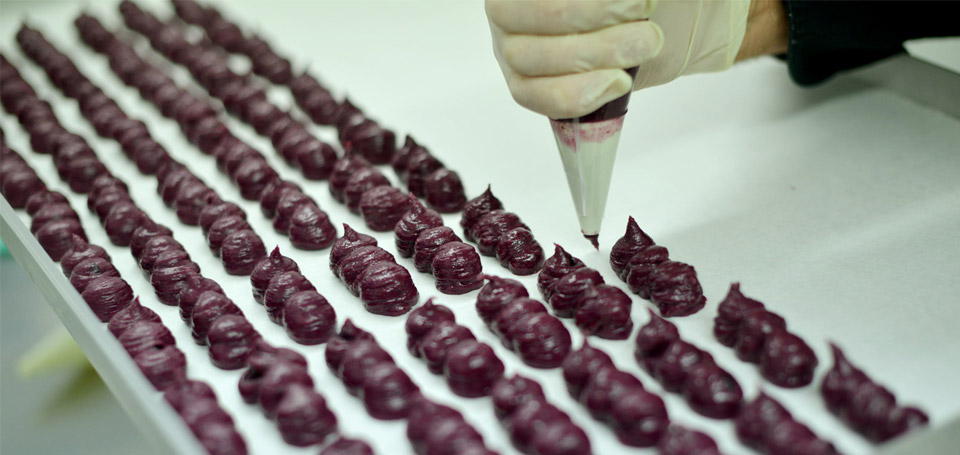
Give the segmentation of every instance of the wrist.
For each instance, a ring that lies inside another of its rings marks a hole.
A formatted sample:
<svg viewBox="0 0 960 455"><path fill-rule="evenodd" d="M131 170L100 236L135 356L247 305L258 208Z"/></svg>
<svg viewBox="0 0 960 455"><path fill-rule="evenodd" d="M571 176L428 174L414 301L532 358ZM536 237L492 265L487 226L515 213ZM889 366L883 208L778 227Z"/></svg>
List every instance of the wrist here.
<svg viewBox="0 0 960 455"><path fill-rule="evenodd" d="M751 0L744 39L736 58L739 61L763 55L780 54L787 52L788 32L788 23L783 0Z"/></svg>

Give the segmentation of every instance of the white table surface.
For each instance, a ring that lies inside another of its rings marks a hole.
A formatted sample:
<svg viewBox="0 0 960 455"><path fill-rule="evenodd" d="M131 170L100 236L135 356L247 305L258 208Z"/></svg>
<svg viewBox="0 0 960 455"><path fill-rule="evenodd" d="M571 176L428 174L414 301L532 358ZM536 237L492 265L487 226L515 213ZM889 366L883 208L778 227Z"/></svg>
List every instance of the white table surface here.
<svg viewBox="0 0 960 455"><path fill-rule="evenodd" d="M720 74L694 76L635 94L625 123L599 254L581 238L547 120L513 104L492 55L482 2L328 1L323 2L231 2L221 9L227 16L260 31L300 69L309 62L315 75L400 135L409 132L463 178L471 198L490 184L507 209L519 214L550 253L554 241L602 272L609 283L620 284L607 264L607 254L631 214L676 259L695 265L709 302L698 315L676 321L683 337L708 351L739 380L749 398L762 386L820 435L835 442L845 454L873 453L877 448L843 426L826 411L815 387L784 391L762 381L755 366L743 363L711 337L712 318L731 281L741 281L745 292L785 317L791 330L807 339L819 356L818 380L831 364L826 342L837 341L854 361L906 403L917 404L930 413L933 430L960 415L960 396L954 379L960 370L960 304L960 131L957 120L890 92L843 77L811 90L792 86L782 62L760 58ZM212 158L199 155L176 128L109 71L105 60L79 44L71 22L83 4L2 2L0 48L53 106L68 128L84 135L112 171L129 181L135 201L174 230L206 274L220 282L262 334L278 345L295 346L250 298L248 280L227 275L207 251L199 228L182 226L160 202L154 181L141 179L116 144L97 138L72 101L64 99L20 53L13 38L23 14L131 115L146 120L154 137L227 199L241 204L269 248L277 243L335 305L340 319L351 317L375 335L429 396L459 407L496 450L513 453L486 399L465 400L452 395L441 380L404 351L403 319L369 316L328 271L327 252L296 252L215 168ZM224 372L212 367L171 308L159 306L128 253L108 247L127 280L159 313L190 360L189 375L212 382L255 453L314 453L283 445L274 427L234 392L240 372ZM476 293L460 297L438 295L429 276L416 273L410 261L399 260L411 269L421 293L455 309L459 321L496 349L509 370L538 378L553 403L565 410L589 433L596 454L653 453L620 445L609 430L593 420L565 393L559 371L539 371L524 366L481 324L472 306ZM310 358L313 376L348 435L365 437L383 455L408 452L402 423L372 420L322 363L322 347L296 347ZM303 185L337 223L363 224L329 197L325 183L307 182L273 155L270 144L232 118L228 126L266 154L279 171ZM712 421L694 414L677 395L663 395L674 420L711 433L726 453L750 453L736 442L731 423ZM50 186L65 190L48 158L30 153L28 140L11 115L1 116L9 145L26 156ZM632 360L632 341L596 341L622 368L637 374L651 391L663 390ZM111 247L80 196L69 195L93 242ZM121 23L112 4L95 4L88 9L110 25ZM634 298L635 325L646 323L649 302ZM273 89L269 95L282 106L291 106L289 93ZM510 275L490 258L483 259L486 273ZM387 251L394 251L391 234L376 235ZM175 69L177 80L199 89L181 68ZM167 3L144 2L150 11L170 11ZM332 130L316 127L317 134L333 141ZM535 295L535 277L522 279ZM456 226L457 216L446 216L446 225Z"/></svg>

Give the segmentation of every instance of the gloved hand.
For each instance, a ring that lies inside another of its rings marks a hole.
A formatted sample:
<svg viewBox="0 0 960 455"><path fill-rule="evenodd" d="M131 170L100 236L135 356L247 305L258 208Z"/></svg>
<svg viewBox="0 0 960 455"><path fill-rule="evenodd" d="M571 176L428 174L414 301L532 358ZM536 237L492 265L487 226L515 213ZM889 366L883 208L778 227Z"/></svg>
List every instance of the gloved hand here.
<svg viewBox="0 0 960 455"><path fill-rule="evenodd" d="M733 64L744 37L751 0L486 0L486 10L493 37L494 51L514 99L524 107L552 118L570 118L587 114L630 91L663 84L685 74L725 70ZM639 65L639 73L633 81L623 69Z"/></svg>

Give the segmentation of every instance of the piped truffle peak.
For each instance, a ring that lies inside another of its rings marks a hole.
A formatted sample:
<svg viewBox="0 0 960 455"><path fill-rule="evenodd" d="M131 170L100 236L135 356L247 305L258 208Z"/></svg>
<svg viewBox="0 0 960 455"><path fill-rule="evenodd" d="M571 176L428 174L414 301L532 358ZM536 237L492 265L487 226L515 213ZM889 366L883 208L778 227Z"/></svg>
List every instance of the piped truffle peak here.
<svg viewBox="0 0 960 455"><path fill-rule="evenodd" d="M598 243L599 234L583 234L585 239L587 239L596 250L599 251L599 241Z"/></svg>

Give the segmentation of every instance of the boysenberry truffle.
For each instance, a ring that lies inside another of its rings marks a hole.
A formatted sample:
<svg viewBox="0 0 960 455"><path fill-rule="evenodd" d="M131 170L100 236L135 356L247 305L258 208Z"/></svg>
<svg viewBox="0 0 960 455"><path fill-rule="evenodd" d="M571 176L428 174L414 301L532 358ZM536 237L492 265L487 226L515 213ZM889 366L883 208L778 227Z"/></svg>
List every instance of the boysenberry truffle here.
<svg viewBox="0 0 960 455"><path fill-rule="evenodd" d="M800 337L784 330L772 332L765 341L759 360L762 376L774 384L782 387L793 388L805 386L812 382L815 369L818 364L817 358L813 351Z"/></svg>
<svg viewBox="0 0 960 455"><path fill-rule="evenodd" d="M693 410L702 415L717 419L725 419L735 417L739 411L742 398L742 391L736 380L728 373L711 361L703 361L693 365L688 369L684 391L686 400Z"/></svg>
<svg viewBox="0 0 960 455"><path fill-rule="evenodd" d="M483 276L488 282L480 291L477 297L476 307L477 311L481 318L485 323L490 324L502 308L510 302L519 298L528 297L529 295L523 284L515 280L488 275Z"/></svg>
<svg viewBox="0 0 960 455"><path fill-rule="evenodd" d="M541 431L536 433L531 444L531 450L535 453L545 455L580 454L587 454L591 453L591 448L589 440L585 432L578 426L569 420L557 420L551 422Z"/></svg>
<svg viewBox="0 0 960 455"><path fill-rule="evenodd" d="M405 418L409 413L411 406L419 396L419 389L405 373L393 363L382 362L373 366L366 372L367 376L362 388L361 396L368 414L376 419L383 420L396 420Z"/></svg>
<svg viewBox="0 0 960 455"><path fill-rule="evenodd" d="M290 222L295 211L303 204L316 204L311 198L301 191L289 189L282 193L278 200L272 222L275 231L282 234L286 234L289 232Z"/></svg>
<svg viewBox="0 0 960 455"><path fill-rule="evenodd" d="M221 260L227 273L233 275L241 275L245 276L250 274L257 262L266 257L266 249L261 239L256 233L249 229L245 229L230 234L224 239L221 251Z"/></svg>
<svg viewBox="0 0 960 455"><path fill-rule="evenodd" d="M408 341L407 345L409 353L416 357L420 357L419 349L422 343L422 338L435 327L443 321L455 322L455 317L452 311L448 307L441 305L434 305L433 299L429 299L426 303L411 312L407 318L405 325L405 330L408 336Z"/></svg>
<svg viewBox="0 0 960 455"><path fill-rule="evenodd" d="M715 338L722 344L729 347L733 347L738 340L745 313L754 309L761 309L764 307L762 303L744 296L740 290L740 283L732 283L727 295L724 299L718 306L718 314L714 321L714 328L713 330Z"/></svg>
<svg viewBox="0 0 960 455"><path fill-rule="evenodd" d="M494 256L501 236L506 232L512 229L520 227L526 228L517 215L512 213L501 210L494 210L481 217L473 225L469 235L474 238L478 246L479 252L487 256Z"/></svg>
<svg viewBox="0 0 960 455"><path fill-rule="evenodd" d="M505 305L497 314L490 325L490 329L501 338L507 348L513 350L513 343L514 327L520 319L530 314L543 313L547 313L546 307L540 302L536 300L528 298L519 298L511 301Z"/></svg>
<svg viewBox="0 0 960 455"><path fill-rule="evenodd" d="M274 365L281 362L287 362L305 368L307 364L306 359L297 352L284 348L276 348L269 345L261 338L255 342L255 351L247 357L249 367L240 378L238 388L244 402L251 404L257 403L259 399L260 387L264 378L264 374Z"/></svg>
<svg viewBox="0 0 960 455"><path fill-rule="evenodd" d="M427 202L431 207L442 213L455 213L463 209L467 201L465 195L463 186L459 176L456 172L443 168L434 171L428 175L424 183L424 191Z"/></svg>
<svg viewBox="0 0 960 455"><path fill-rule="evenodd" d="M143 306L139 303L139 299L135 298L132 302L114 315L110 320L108 324L108 329L115 337L119 337L129 326L138 321L160 322L160 318L152 309Z"/></svg>
<svg viewBox="0 0 960 455"><path fill-rule="evenodd" d="M391 166L397 175L401 180L405 180L406 167L410 157L414 153L418 153L422 150L425 151L425 149L417 143L411 136L407 135L404 142L403 146L398 149L391 160Z"/></svg>
<svg viewBox="0 0 960 455"><path fill-rule="evenodd" d="M296 183L278 178L268 183L261 195L259 202L263 215L272 219L276 212L276 208L282 195L287 191L296 191L302 193L302 189Z"/></svg>
<svg viewBox="0 0 960 455"><path fill-rule="evenodd" d="M435 171L444 167L442 163L429 153L426 149L420 148L411 153L407 160L406 167L403 175L409 191L417 197L425 197L425 184L428 176Z"/></svg>
<svg viewBox="0 0 960 455"><path fill-rule="evenodd" d="M583 346L578 350L572 352L564 361L562 365L563 377L569 394L576 400L580 400L583 390L591 380L592 376L604 368L613 365L612 359L604 352L590 346L585 341Z"/></svg>
<svg viewBox="0 0 960 455"><path fill-rule="evenodd" d="M107 322L118 312L131 303L134 297L132 288L122 278L115 276L101 276L89 282L81 294L82 297L97 317L103 322Z"/></svg>
<svg viewBox="0 0 960 455"><path fill-rule="evenodd" d="M602 276L596 270L586 267L581 267L565 275L555 282L548 302L557 316L565 318L573 317L579 308L581 302L581 298L590 290L595 287L604 283Z"/></svg>
<svg viewBox="0 0 960 455"><path fill-rule="evenodd" d="M185 379L172 384L164 392L164 398L178 413L189 403L195 401L209 399L216 400L216 395L210 385L205 382L197 380Z"/></svg>
<svg viewBox="0 0 960 455"><path fill-rule="evenodd" d="M249 224L243 217L232 215L221 217L214 221L211 225L206 234L207 243L212 253L216 256L220 256L224 240L230 235L238 231L251 229Z"/></svg>
<svg viewBox="0 0 960 455"><path fill-rule="evenodd" d="M65 276L69 277L72 271L77 265L85 260L93 258L102 258L110 262L110 257L104 249L98 246L89 244L84 238L75 235L71 237L71 246L60 259L61 267Z"/></svg>
<svg viewBox="0 0 960 455"><path fill-rule="evenodd" d="M549 301L553 291L553 287L559 279L577 269L584 267L583 262L579 259L574 257L567 252L559 245L555 243L555 253L543 263L543 267L538 276L538 289L545 300Z"/></svg>
<svg viewBox="0 0 960 455"><path fill-rule="evenodd" d="M715 441L710 436L702 432L685 428L672 423L662 435L660 440L657 444L657 449L661 455L721 455Z"/></svg>
<svg viewBox="0 0 960 455"><path fill-rule="evenodd" d="M346 155L334 163L333 169L329 179L329 188L332 196L339 202L345 203L345 190L350 179L361 170L369 167L370 163L365 159L359 156L353 155Z"/></svg>
<svg viewBox="0 0 960 455"><path fill-rule="evenodd" d="M344 224L344 234L334 242L330 252L330 268L339 278L339 263L349 254L359 247L368 246L377 246L377 241L372 237L365 234L359 233L346 224Z"/></svg>
<svg viewBox="0 0 960 455"><path fill-rule="evenodd" d="M415 196L409 194L409 209L401 218L394 227L395 239L399 256L407 258L412 257L414 253L414 245L419 234L427 229L442 226L443 221L439 213L431 209L427 209Z"/></svg>
<svg viewBox="0 0 960 455"><path fill-rule="evenodd" d="M334 374L341 378L349 393L359 395L362 386L367 377L367 373L371 367L379 363L393 363L393 358L372 339L361 339L349 344L342 354L339 366Z"/></svg>
<svg viewBox="0 0 960 455"><path fill-rule="evenodd" d="M262 304L265 293L271 279L278 274L288 271L295 271L299 272L299 268L296 262L292 259L282 255L276 246L270 255L260 260L256 265L251 273L250 278L255 301Z"/></svg>
<svg viewBox="0 0 960 455"><path fill-rule="evenodd" d="M275 418L281 435L286 442L297 447L306 447L322 442L327 436L336 432L337 426L337 420L334 414L329 410L323 397L308 386L294 382L282 393L282 398L277 405Z"/></svg>
<svg viewBox="0 0 960 455"><path fill-rule="evenodd" d="M662 316L669 317L687 316L697 312L705 306L706 301L694 268L687 264L674 261L668 261L659 265L650 275L650 299L658 308Z"/></svg>
<svg viewBox="0 0 960 455"><path fill-rule="evenodd" d="M586 334L595 335L601 338L619 340L628 338L633 328L631 317L631 298L617 287L605 285L601 285L593 288L580 298L581 305L574 315L576 325Z"/></svg>
<svg viewBox="0 0 960 455"><path fill-rule="evenodd" d="M257 201L268 183L277 177L277 172L262 158L243 161L231 174L232 179L240 188L242 197L247 200L253 201Z"/></svg>
<svg viewBox="0 0 960 455"><path fill-rule="evenodd" d="M288 361L281 361L275 363L267 369L260 384L258 400L261 408L268 418L274 418L279 405L288 389L296 383L312 389L314 384L312 379L304 366Z"/></svg>
<svg viewBox="0 0 960 455"><path fill-rule="evenodd" d="M530 275L537 272L542 268L544 261L544 252L541 246L534 238L532 233L526 227L517 227L502 234L498 239L495 254L501 265L508 268L513 273L519 275Z"/></svg>
<svg viewBox="0 0 960 455"><path fill-rule="evenodd" d="M219 368L229 370L242 368L246 366L246 360L255 350L256 344L260 336L246 318L237 314L225 314L214 319L208 330L207 338L209 343L209 355L212 363Z"/></svg>
<svg viewBox="0 0 960 455"><path fill-rule="evenodd" d="M649 447L654 445L658 442L669 425L668 415L664 404L661 398L640 388L631 387L619 394L613 389L610 394L616 398L611 403L609 417L613 430L620 441L627 445L638 447Z"/></svg>
<svg viewBox="0 0 960 455"><path fill-rule="evenodd" d="M504 372L504 366L489 345L472 340L465 340L451 347L446 356L443 366L443 373L451 390L458 395L469 398L489 395L494 383L502 377Z"/></svg>
<svg viewBox="0 0 960 455"><path fill-rule="evenodd" d="M161 268L154 268L150 275L150 281L160 302L166 305L174 306L178 304L179 295L185 286L189 277L198 273L194 263L190 262L179 265Z"/></svg>
<svg viewBox="0 0 960 455"><path fill-rule="evenodd" d="M168 228L156 223L146 216L142 223L132 233L130 241L130 247L132 256L139 261L141 255L147 242L156 236L166 236L172 238L172 231Z"/></svg>
<svg viewBox="0 0 960 455"><path fill-rule="evenodd" d="M228 216L236 216L246 220L246 214L239 206L230 202L220 201L205 205L200 212L198 218L198 223L205 235L208 233L214 223L219 219Z"/></svg>
<svg viewBox="0 0 960 455"><path fill-rule="evenodd" d="M762 350L768 338L772 333L786 330L786 322L782 317L763 308L757 308L744 314L743 323L741 327L734 347L737 357L742 360L755 363L759 361Z"/></svg>
<svg viewBox="0 0 960 455"><path fill-rule="evenodd" d="M219 317L226 314L243 315L242 311L227 297L220 293L213 291L205 291L199 295L197 302L191 315L191 319L192 335L196 343L203 345L208 345L208 336L209 330L215 320Z"/></svg>
<svg viewBox="0 0 960 455"><path fill-rule="evenodd" d="M385 164L390 163L396 150L396 138L393 132L383 128L373 120L366 119L345 129L342 133L346 140L343 145L346 154L357 154L364 157L372 164Z"/></svg>
<svg viewBox="0 0 960 455"><path fill-rule="evenodd" d="M491 392L495 413L498 419L503 419L511 415L519 406L528 401L535 400L545 400L545 396L541 387L538 383L531 379L517 375L510 378L500 378L492 387Z"/></svg>
<svg viewBox="0 0 960 455"><path fill-rule="evenodd" d="M437 288L440 292L447 294L464 294L478 289L483 286L482 269L479 255L473 247L463 242L449 242L439 247L435 253L431 265Z"/></svg>
<svg viewBox="0 0 960 455"><path fill-rule="evenodd" d="M314 204L306 203L298 206L291 216L288 234L292 244L298 249L307 250L319 250L329 247L336 239L337 232L324 211Z"/></svg>
<svg viewBox="0 0 960 455"><path fill-rule="evenodd" d="M264 294L263 304L264 304L271 320L282 325L283 312L287 299L292 295L302 291L315 290L315 288L309 280L297 271L286 271L275 275L270 281Z"/></svg>
<svg viewBox="0 0 960 455"><path fill-rule="evenodd" d="M149 276L153 269L156 261L160 254L170 250L184 250L183 246L169 235L153 235L143 245L140 252L138 263L144 275Z"/></svg>
<svg viewBox="0 0 960 455"><path fill-rule="evenodd" d="M418 302L419 294L408 271L402 266L393 262L381 261L372 264L366 268L359 280L359 295L366 310L374 314L390 316L398 316L407 312Z"/></svg>
<svg viewBox="0 0 960 455"><path fill-rule="evenodd" d="M508 418L505 423L512 443L520 451L526 453L531 451L531 445L538 432L558 421L569 421L569 417L556 407L542 400L530 400L521 404Z"/></svg>
<svg viewBox="0 0 960 455"><path fill-rule="evenodd" d="M44 225L49 222L65 219L71 219L79 221L79 215L73 210L69 204L65 203L55 203L47 204L37 211L31 218L30 231L34 234Z"/></svg>
<svg viewBox="0 0 960 455"><path fill-rule="evenodd" d="M652 285L651 276L653 272L662 264L669 261L669 253L666 248L658 245L654 245L643 250L631 257L622 273L626 276L625 280L630 290L643 298L650 299L650 290Z"/></svg>
<svg viewBox="0 0 960 455"><path fill-rule="evenodd" d="M460 238L454 233L453 229L445 226L437 226L439 227L430 228L423 230L418 236L414 244L414 264L417 270L421 272L431 273L433 271L432 267L432 263L437 250L442 246L448 243L455 242L460 242Z"/></svg>
<svg viewBox="0 0 960 455"><path fill-rule="evenodd" d="M145 218L145 214L133 203L128 201L120 201L111 208L103 222L104 228L110 240L114 245L123 246L129 246L133 232Z"/></svg>
<svg viewBox="0 0 960 455"><path fill-rule="evenodd" d="M395 262L395 260L391 254L382 248L375 246L364 246L355 249L341 260L335 273L339 276L342 281L354 295L359 295L359 286L360 278L368 267L373 263L382 261Z"/></svg>
<svg viewBox="0 0 960 455"><path fill-rule="evenodd" d="M126 328L120 335L118 339L125 350L133 357L147 351L175 345L174 338L168 329L161 323L141 320L133 323Z"/></svg>
<svg viewBox="0 0 960 455"><path fill-rule="evenodd" d="M349 210L354 213L359 213L360 202L363 194L369 190L379 186L389 186L390 184L388 179L376 169L371 167L365 167L354 172L347 182L344 188L344 202ZM400 215L403 215L401 210Z"/></svg>
<svg viewBox="0 0 960 455"><path fill-rule="evenodd" d="M28 215L32 216L44 206L48 204L61 203L67 203L68 201L66 197L61 193L50 190L44 190L46 191L36 192L28 197L25 202L25 209Z"/></svg>
<svg viewBox="0 0 960 455"><path fill-rule="evenodd" d="M19 209L25 208L26 202L29 197L40 192L44 191L46 187L42 180L29 168L24 168L26 169L18 172L9 172L3 175L1 192L14 209Z"/></svg>
<svg viewBox="0 0 960 455"><path fill-rule="evenodd" d="M502 203L492 193L489 184L487 190L479 196L467 202L464 207L460 223L466 237L469 241L474 241L471 231L475 222L488 213L494 210L498 210L503 208Z"/></svg>
<svg viewBox="0 0 960 455"><path fill-rule="evenodd" d="M359 211L368 227L377 232L391 232L407 211L409 207L408 197L399 190L390 186L382 185L368 190L363 193L359 202Z"/></svg>
<svg viewBox="0 0 960 455"><path fill-rule="evenodd" d="M181 185L178 190L175 198L174 207L178 218L182 223L193 226L199 224L199 216L204 207L213 203L221 202L219 198L214 191L202 183L198 182L188 182Z"/></svg>
<svg viewBox="0 0 960 455"><path fill-rule="evenodd" d="M293 146L298 164L304 177L311 180L326 180L332 173L334 164L338 158L336 152L331 145L312 138Z"/></svg>
<svg viewBox="0 0 960 455"><path fill-rule="evenodd" d="M70 275L69 280L71 284L78 292L82 293L91 282L100 277L108 276L119 277L119 273L109 260L100 257L92 257L81 262L74 267Z"/></svg>
<svg viewBox="0 0 960 455"><path fill-rule="evenodd" d="M513 344L522 361L529 366L546 369L559 367L571 348L571 340L569 332L558 319L546 313L538 313L522 317L513 327Z"/></svg>
<svg viewBox="0 0 960 455"><path fill-rule="evenodd" d="M621 279L625 280L626 276L625 272L627 263L634 255L656 243L645 233L641 230L632 216L629 218L625 234L614 245L611 250L610 257L610 263L614 271Z"/></svg>
<svg viewBox="0 0 960 455"><path fill-rule="evenodd" d="M371 447L365 442L358 440L341 437L321 451L319 455L373 455L374 453Z"/></svg>
<svg viewBox="0 0 960 455"><path fill-rule="evenodd" d="M78 221L71 219L64 219L50 222L46 224L37 231L35 236L42 247L52 260L59 261L62 257L70 248L72 244L72 236L76 235L86 240L86 236L81 225Z"/></svg>
<svg viewBox="0 0 960 455"><path fill-rule="evenodd" d="M173 345L167 345L158 349L150 349L142 352L134 357L134 362L144 375L157 390L164 390L172 384L185 379L186 359L182 351Z"/></svg>
<svg viewBox="0 0 960 455"><path fill-rule="evenodd" d="M336 315L333 308L322 295L313 290L298 292L289 296L286 300L282 314L282 322L289 336L298 343L310 345L324 343L333 335L336 327Z"/></svg>
<svg viewBox="0 0 960 455"><path fill-rule="evenodd" d="M435 374L439 374L443 371L443 367L449 350L455 345L465 340L475 340L473 333L467 328L457 324L453 321L439 321L434 328L429 331L421 338L417 356L424 359L430 371Z"/></svg>
<svg viewBox="0 0 960 455"><path fill-rule="evenodd" d="M211 279L206 278L199 274L192 274L186 278L186 281L178 296L177 301L181 318L185 322L189 325L191 320L192 313L199 297L203 292L212 291L223 294L223 290L217 282Z"/></svg>

